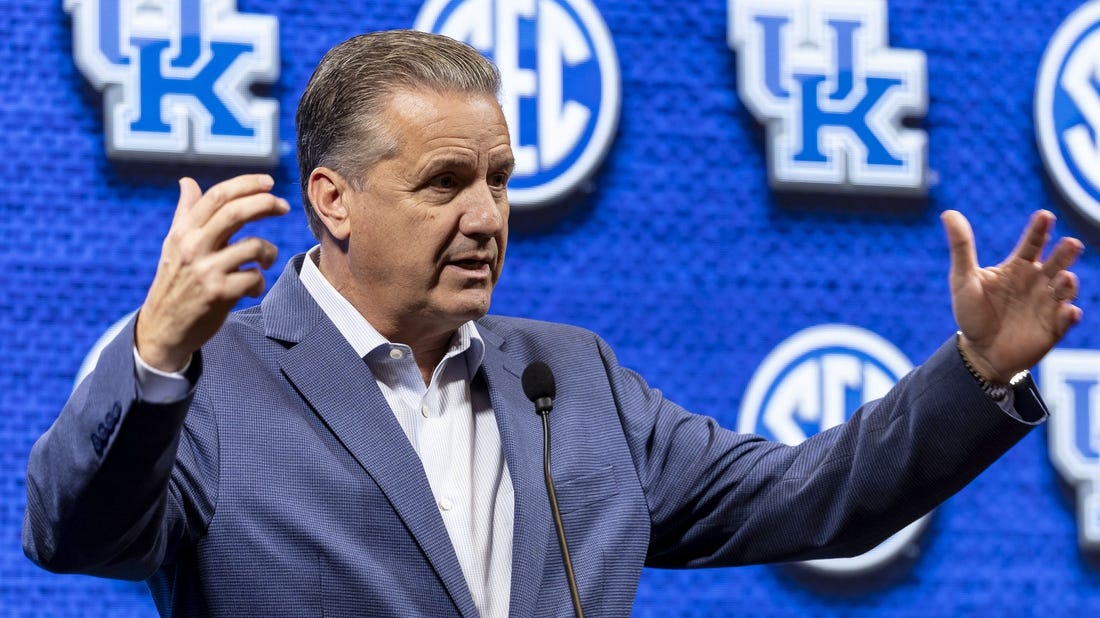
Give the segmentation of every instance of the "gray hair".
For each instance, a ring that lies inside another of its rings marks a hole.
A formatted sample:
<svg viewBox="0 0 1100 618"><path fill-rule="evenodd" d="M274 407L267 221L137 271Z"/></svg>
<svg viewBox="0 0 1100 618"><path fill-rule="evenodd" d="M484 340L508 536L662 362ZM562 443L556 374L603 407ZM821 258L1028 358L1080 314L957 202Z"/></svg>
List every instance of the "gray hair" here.
<svg viewBox="0 0 1100 618"><path fill-rule="evenodd" d="M300 100L296 115L298 156L302 197L312 234L319 240L325 229L308 196L309 177L313 169L323 166L333 169L361 191L360 176L377 162L396 155L398 145L381 121L381 115L391 95L402 90L425 89L438 92L484 93L494 97L499 96L500 76L496 67L472 47L445 36L409 30L395 30L358 35L332 48L323 58L313 73Z"/></svg>

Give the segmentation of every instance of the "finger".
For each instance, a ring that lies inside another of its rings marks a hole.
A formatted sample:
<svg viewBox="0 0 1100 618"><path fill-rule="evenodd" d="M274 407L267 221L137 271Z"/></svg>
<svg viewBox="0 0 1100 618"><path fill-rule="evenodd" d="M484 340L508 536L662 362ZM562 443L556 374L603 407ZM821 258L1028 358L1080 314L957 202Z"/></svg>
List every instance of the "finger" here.
<svg viewBox="0 0 1100 618"><path fill-rule="evenodd" d="M264 269L270 268L274 263L279 252L273 243L257 237L248 237L235 242L211 256L212 261L211 268L221 273L232 273L239 270L243 266L250 263L255 263Z"/></svg>
<svg viewBox="0 0 1100 618"><path fill-rule="evenodd" d="M1080 322L1083 316L1083 312L1078 306L1066 303L1059 306L1056 313L1054 327L1055 335L1059 340L1067 333L1069 329Z"/></svg>
<svg viewBox="0 0 1100 618"><path fill-rule="evenodd" d="M201 189L195 180L189 177L184 177L179 179L179 185L180 193L173 219L173 223L180 219L183 214L189 212L202 196Z"/></svg>
<svg viewBox="0 0 1100 618"><path fill-rule="evenodd" d="M284 214L289 211L289 204L283 199L268 193L258 193L235 199L216 211L210 219L203 227L203 231L208 243L208 249L214 249L224 247L231 237L239 231L245 224L265 218Z"/></svg>
<svg viewBox="0 0 1100 618"><path fill-rule="evenodd" d="M1050 211L1040 210L1032 214L1028 224L1008 260L1020 259L1032 262L1039 261L1044 247L1049 240L1049 234L1054 222L1054 216Z"/></svg>
<svg viewBox="0 0 1100 618"><path fill-rule="evenodd" d="M1077 298L1079 287L1078 277L1073 273L1069 271L1059 271L1049 284L1050 291L1055 301L1060 302L1067 301L1071 302Z"/></svg>
<svg viewBox="0 0 1100 618"><path fill-rule="evenodd" d="M1084 246L1078 239L1072 238L1063 238L1057 244L1042 266L1043 274L1048 277L1053 277L1058 273L1069 268L1083 252Z"/></svg>
<svg viewBox="0 0 1100 618"><path fill-rule="evenodd" d="M238 300L244 296L257 297L262 294L266 286L266 282L261 271L257 268L252 268L235 272L228 274L225 281L225 293Z"/></svg>
<svg viewBox="0 0 1100 618"><path fill-rule="evenodd" d="M969 275L978 265L972 229L966 218L959 211L949 210L941 213L941 220L947 236L950 254L950 276L952 280Z"/></svg>
<svg viewBox="0 0 1100 618"><path fill-rule="evenodd" d="M270 191L274 185L274 179L269 174L252 174L235 177L217 184L207 190L200 200L195 204L190 213L195 225L204 225L220 208L236 199L251 195Z"/></svg>

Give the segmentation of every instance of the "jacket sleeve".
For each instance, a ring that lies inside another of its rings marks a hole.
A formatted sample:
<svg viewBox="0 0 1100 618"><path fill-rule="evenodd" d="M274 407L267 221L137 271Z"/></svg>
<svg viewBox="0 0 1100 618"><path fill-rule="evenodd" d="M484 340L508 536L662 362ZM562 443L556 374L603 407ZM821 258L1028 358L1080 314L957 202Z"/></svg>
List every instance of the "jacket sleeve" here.
<svg viewBox="0 0 1100 618"><path fill-rule="evenodd" d="M194 391L181 401L170 404L151 404L138 400L133 357L133 321L102 352L95 370L79 385L50 429L37 441L31 451L27 472L27 503L21 542L29 559L50 571L138 580L147 578L169 559L180 541L198 536L212 515L217 481L216 425L198 418L184 422L195 396ZM197 353L192 361L193 376L201 374L201 357Z"/></svg>
<svg viewBox="0 0 1100 618"><path fill-rule="evenodd" d="M963 365L952 341L945 344L924 364L902 379L883 399L866 404L845 423L792 447L724 429L711 418L690 414L644 384L636 374L619 366L609 348L600 343L619 413L651 516L652 529L647 565L661 567L703 567L846 556L862 553L929 511L967 484L1047 416L1034 386L1016 390L1016 408L1023 421L1005 412L980 389Z"/></svg>

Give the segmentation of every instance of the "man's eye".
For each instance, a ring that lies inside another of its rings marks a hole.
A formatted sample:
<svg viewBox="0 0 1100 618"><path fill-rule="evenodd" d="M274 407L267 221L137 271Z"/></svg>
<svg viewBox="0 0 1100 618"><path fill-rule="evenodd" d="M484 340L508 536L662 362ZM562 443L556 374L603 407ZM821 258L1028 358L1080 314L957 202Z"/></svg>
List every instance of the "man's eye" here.
<svg viewBox="0 0 1100 618"><path fill-rule="evenodd" d="M492 187L503 188L507 185L509 178L507 174L503 173L499 173L490 175L489 182Z"/></svg>
<svg viewBox="0 0 1100 618"><path fill-rule="evenodd" d="M457 178L452 174L443 174L432 179L430 185L435 188L444 189L452 189L458 186Z"/></svg>

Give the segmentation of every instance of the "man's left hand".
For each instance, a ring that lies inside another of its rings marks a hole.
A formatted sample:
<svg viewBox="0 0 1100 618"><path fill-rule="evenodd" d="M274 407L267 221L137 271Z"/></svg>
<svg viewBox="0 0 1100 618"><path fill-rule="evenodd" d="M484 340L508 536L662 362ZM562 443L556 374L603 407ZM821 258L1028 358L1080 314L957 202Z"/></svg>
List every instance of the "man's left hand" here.
<svg viewBox="0 0 1100 618"><path fill-rule="evenodd" d="M991 383L1007 383L1016 373L1034 366L1082 317L1082 310L1071 303L1077 298L1079 284L1076 275L1068 270L1083 250L1083 244L1075 238L1062 238L1044 261L1041 257L1056 218L1049 211L1041 210L1034 213L1011 255L997 266L983 268L978 265L973 234L967 219L960 212L949 210L940 216L949 240L951 261L950 284L954 316L961 332L960 345L964 354L979 374Z"/></svg>

